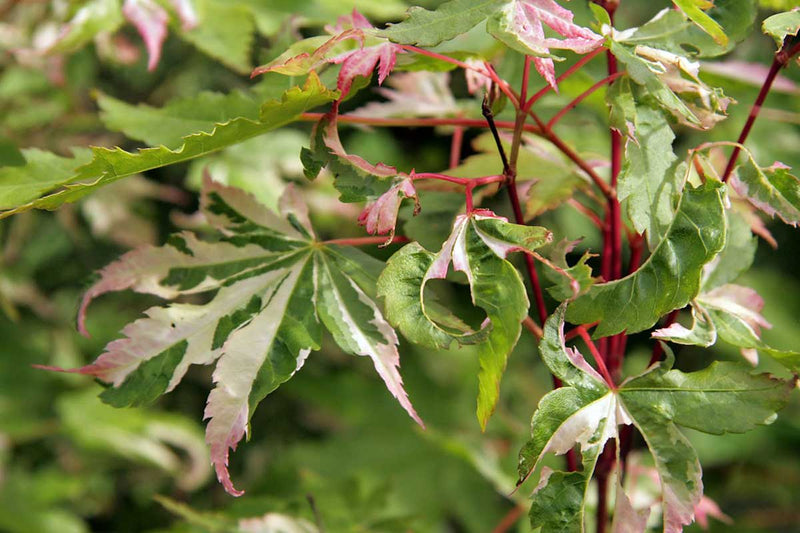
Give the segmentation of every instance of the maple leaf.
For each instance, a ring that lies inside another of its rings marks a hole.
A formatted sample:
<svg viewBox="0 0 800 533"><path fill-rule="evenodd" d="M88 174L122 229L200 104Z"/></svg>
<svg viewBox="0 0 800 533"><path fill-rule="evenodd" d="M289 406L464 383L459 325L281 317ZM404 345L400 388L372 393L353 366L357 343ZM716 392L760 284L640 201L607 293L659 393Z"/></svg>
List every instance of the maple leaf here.
<svg viewBox="0 0 800 533"><path fill-rule="evenodd" d="M374 285L382 263L351 247L326 246L316 241L304 206L290 186L281 200L281 216L276 215L243 191L217 184L206 178L201 208L210 224L221 234L218 242L203 242L190 233L175 234L164 247L144 247L130 252L100 271L100 280L87 291L79 311L79 326L84 334L86 309L91 301L106 292L130 289L167 298L217 291L208 303L200 305L179 303L147 309L146 316L124 327L124 338L113 341L93 364L70 371L90 375L112 384L100 397L117 407L147 403L175 388L191 365L217 363L213 375L215 386L208 398L204 418L209 419L205 435L218 478L231 495L243 494L234 487L228 471L228 454L249 430L249 421L257 404L300 369L311 351L320 349L323 324L344 352L369 357L389 390L414 420L423 424L407 397L399 372L398 338L374 301Z"/></svg>
<svg viewBox="0 0 800 533"><path fill-rule="evenodd" d="M691 522L702 495L701 471L696 452L677 426L682 426L713 434L746 432L758 425L769 424L788 400L793 383L774 378L767 374L751 375L746 367L739 364L714 362L706 369L690 373L671 369L673 359L669 350L667 361L653 365L640 375L630 378L618 386L610 384L587 362L578 350L565 346L564 319L566 306L562 304L544 324L544 334L539 346L541 356L551 371L565 386L543 396L531 422L531 437L520 453L519 464L520 484L533 473L547 453L563 454L577 445L581 451L582 469L573 473L542 469L539 483L534 492L530 515L532 528L540 527L543 533L582 532L585 498L598 459L607 442L612 439L619 441L619 425L633 425L642 435L655 463L659 478L664 533L678 533ZM616 531L644 531L644 514L633 510L630 499L617 497Z"/></svg>
<svg viewBox="0 0 800 533"><path fill-rule="evenodd" d="M499 384L509 355L518 339L529 304L524 286L517 270L504 258L513 251L530 252L552 240L552 234L545 228L512 224L485 209L457 216L450 235L436 255L414 243L408 244L392 256L378 281L378 294L385 298L387 317L406 337L416 343L438 348L446 348L454 340L461 344L478 344L480 367L477 417L484 429L495 407L499 393ZM486 312L487 319L478 332L461 326L453 316L428 305L426 286L431 279L445 279L451 262L454 269L466 274L470 287L473 304Z"/></svg>
<svg viewBox="0 0 800 533"><path fill-rule="evenodd" d="M166 10L152 0L126 0L121 11L126 19L134 25L144 41L148 54L148 71L154 71L159 62L163 43L166 39L169 16Z"/></svg>
<svg viewBox="0 0 800 533"><path fill-rule="evenodd" d="M537 70L557 92L553 59L561 59L551 54L550 49L567 49L583 55L601 46L604 39L587 28L574 24L572 12L562 7L554 0L514 0L503 7L489 19L488 30L497 38L509 46L527 55L534 56L534 64ZM549 27L565 39L560 39L545 36L543 24Z"/></svg>
<svg viewBox="0 0 800 533"><path fill-rule="evenodd" d="M368 79L378 66L378 81L381 85L394 68L396 61L396 54L405 52L401 46L375 36L375 29L355 8L350 16L339 18L336 26L326 26L326 30L334 35L317 46L311 51L304 51L299 54L293 54L295 48L291 48L285 53L268 64L260 66L253 70L251 77L268 72L275 72L293 76L306 73L327 63L342 64L337 80L337 86L343 98L348 94L355 79L360 76ZM352 40L358 42L358 48L344 51L339 50L342 44ZM312 42L315 46L319 41L318 37L299 42L296 48L303 48Z"/></svg>
<svg viewBox="0 0 800 533"><path fill-rule="evenodd" d="M359 224L363 225L369 234L389 235L385 245L389 244L393 240L400 205L403 198L413 198L415 202L414 215L418 214L420 209L418 197L410 176L400 180L376 200L368 204L358 218Z"/></svg>

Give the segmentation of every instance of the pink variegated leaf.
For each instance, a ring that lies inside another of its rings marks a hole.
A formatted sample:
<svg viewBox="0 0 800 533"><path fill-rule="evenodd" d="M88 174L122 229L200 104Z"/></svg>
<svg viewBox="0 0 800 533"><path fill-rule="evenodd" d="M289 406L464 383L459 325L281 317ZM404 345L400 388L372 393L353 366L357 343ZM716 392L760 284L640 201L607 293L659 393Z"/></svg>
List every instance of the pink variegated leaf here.
<svg viewBox="0 0 800 533"><path fill-rule="evenodd" d="M390 244L394 236L400 204L404 198L413 198L415 203L414 215L418 214L420 209L418 197L411 177L405 177L394 185L385 193L365 207L358 219L359 224L363 225L369 234L390 235L384 245Z"/></svg>
<svg viewBox="0 0 800 533"><path fill-rule="evenodd" d="M392 177L400 174L396 168L382 163L372 164L361 157L357 155L347 153L341 142L338 132L336 118L337 116L335 112L324 117L318 126L322 128L322 137L324 144L330 151L335 156L351 165L362 172L379 177Z"/></svg>
<svg viewBox="0 0 800 533"><path fill-rule="evenodd" d="M358 49L330 58L331 63L342 64L337 83L337 89L344 95L348 94L355 78L360 76L366 78L370 77L374 69L378 66L378 83L382 84L388 75L394 69L397 53L406 53L401 46L389 42L385 42L371 46L363 46Z"/></svg>
<svg viewBox="0 0 800 533"><path fill-rule="evenodd" d="M144 41L148 54L148 70L153 71L157 66L160 59L162 46L167 34L168 13L158 4L152 0L126 0L121 11L126 19L133 24Z"/></svg>
<svg viewBox="0 0 800 533"><path fill-rule="evenodd" d="M294 76L306 73L327 63L341 64L341 68L337 81L337 87L343 97L348 94L355 79L359 76L369 78L377 66L380 85L395 67L397 53L404 53L403 47L374 36L374 28L355 8L350 16L340 17L335 26L326 26L326 30L334 36L322 42L320 38L307 39L296 44L278 58L253 70L251 77L268 72L274 72ZM354 41L358 44L357 48L342 50L344 46L353 46L349 41ZM310 45L314 50L306 50Z"/></svg>
<svg viewBox="0 0 800 533"><path fill-rule="evenodd" d="M697 504L694 509L695 513L695 519L697 523L702 529L707 530L709 526L709 517L714 518L719 521L729 525L733 524L733 520L721 510L718 504L710 498L704 495Z"/></svg>
<svg viewBox="0 0 800 533"><path fill-rule="evenodd" d="M169 0L175 10L181 23L181 30L188 31L194 28L198 25L198 18L194 4L194 0Z"/></svg>
<svg viewBox="0 0 800 533"><path fill-rule="evenodd" d="M215 183L206 175L201 208L218 235L214 242L203 242L189 232L173 236L163 248L144 247L127 254L101 272L99 281L89 289L82 304L79 319L83 332L86 307L95 297L110 291L130 289L169 298L198 293L211 293L207 304L176 303L146 310L146 316L123 328L124 337L110 343L93 364L69 371L94 376L112 385L101 394L104 401L118 407L149 403L176 387L190 366L216 364L213 374L214 387L209 396L204 415L207 420L206 440L218 479L228 493L237 496L243 493L234 486L228 468L229 454L247 434L254 407L301 368L310 352L320 348L323 325L345 352L370 358L389 391L416 422L422 424L404 389L399 370L398 338L373 299L375 260L353 248L328 246L316 241L305 207L294 187L289 186L280 201L280 215L272 212L243 191Z"/></svg>
<svg viewBox="0 0 800 533"><path fill-rule="evenodd" d="M573 13L553 0L512 0L489 19L488 28L493 35L510 47L528 55L534 56L534 64L537 70L553 88L557 90L553 59L550 49L565 49L580 54L588 53L602 45L603 38L587 28L576 25L573 21ZM564 38L560 39L545 36L544 24Z"/></svg>

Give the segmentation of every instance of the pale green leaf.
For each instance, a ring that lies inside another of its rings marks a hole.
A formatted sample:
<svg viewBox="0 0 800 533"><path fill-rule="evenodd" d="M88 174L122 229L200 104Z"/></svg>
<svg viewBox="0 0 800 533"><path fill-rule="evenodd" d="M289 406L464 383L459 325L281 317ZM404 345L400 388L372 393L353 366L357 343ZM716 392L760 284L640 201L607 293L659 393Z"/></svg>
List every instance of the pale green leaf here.
<svg viewBox="0 0 800 533"><path fill-rule="evenodd" d="M632 35L625 38L625 42L634 45L640 44L666 50L673 53L700 58L719 56L728 52L738 43L749 35L758 12L753 0L714 0L714 6L704 13L717 23L728 38L728 42L723 46L679 10L666 8L661 11L650 21L638 28Z"/></svg>
<svg viewBox="0 0 800 533"><path fill-rule="evenodd" d="M703 267L714 258L724 245L725 229L725 219L722 195L723 189L719 183L709 181L701 187L684 190L673 221L666 233L645 263L635 272L625 278L593 286L588 292L570 304L567 313L567 320L574 323L585 324L600 321L593 335L602 337L625 331L632 333L644 330L654 325L659 318L671 310L685 306L699 291Z"/></svg>
<svg viewBox="0 0 800 533"><path fill-rule="evenodd" d="M754 206L771 217L777 216L786 223L795 227L800 223L800 180L790 172L792 168L777 161L771 167L759 167L748 150L744 150L746 155L746 161L739 166L729 180L731 187L741 196L745 198Z"/></svg>
<svg viewBox="0 0 800 533"><path fill-rule="evenodd" d="M714 2L710 0L674 0L675 3L687 16L691 20L713 38L715 42L724 47L727 45L729 40L720 24L704 11L714 7Z"/></svg>
<svg viewBox="0 0 800 533"><path fill-rule="evenodd" d="M37 197L43 193L55 189L75 175L76 169L88 163L93 156L89 150L77 150L72 158L58 156L52 153L33 148L21 150L27 163L22 166L10 166L0 167L0 209L12 209Z"/></svg>
<svg viewBox="0 0 800 533"><path fill-rule="evenodd" d="M677 159L672 149L672 144L675 136L668 122L661 111L647 106L636 106L634 118L635 139L628 139L626 145L626 157L618 182L618 195L635 230L646 235L648 244L652 250L662 237L672 221L674 214L674 204L678 196L683 179L683 167L674 165Z"/></svg>
<svg viewBox="0 0 800 533"><path fill-rule="evenodd" d="M385 37L397 43L431 47L461 35L485 20L502 6L507 0L451 0L442 4L433 12L420 7L413 7L409 9L407 18L400 23L390 25L387 29L379 31L378 35Z"/></svg>
<svg viewBox="0 0 800 533"><path fill-rule="evenodd" d="M251 69L251 49L254 37L255 25L251 12L244 6L225 0L195 0L198 24L192 28L182 29L178 34L184 39L192 44L204 53L218 60L232 69L242 74L248 74Z"/></svg>
<svg viewBox="0 0 800 533"><path fill-rule="evenodd" d="M796 36L800 30L800 8L796 7L793 10L773 15L764 20L762 24L762 31L766 34L770 36L775 40L777 48L782 49L786 36Z"/></svg>
<svg viewBox="0 0 800 533"><path fill-rule="evenodd" d="M201 132L211 134L219 125L240 117L255 121L259 120L259 105L253 98L239 91L235 91L228 94L203 92L191 98L174 100L161 108L155 108L144 104L132 105L102 93L97 93L96 99L101 111L100 116L105 126L111 130L122 132L129 138L142 141L151 146L164 146L168 148L176 148L181 146L184 137Z"/></svg>
<svg viewBox="0 0 800 533"><path fill-rule="evenodd" d="M752 265L758 243L750 228L749 223L742 216L732 209L726 209L727 226L725 242L725 246L716 258L705 266L702 284L702 291L704 292L734 281Z"/></svg>
<svg viewBox="0 0 800 533"><path fill-rule="evenodd" d="M23 167L14 167L9 181L13 184L6 187L2 205L9 209L0 213L0 218L31 209L54 209L66 202L73 202L96 188L131 175L200 157L285 125L295 120L301 113L334 100L339 94L325 88L316 76L311 75L303 88L295 87L287 91L280 100L269 101L261 106L259 119L237 118L218 125L211 133L198 133L185 137L183 143L179 148L172 150L165 147L147 148L134 153L127 152L121 149L93 148L93 159L79 167L85 158L76 159L73 168L78 167L74 172L67 174L62 170L71 164L62 160L57 164L61 172L55 177L42 175L41 182L32 186L25 179L29 166L37 164L33 161ZM1 173L9 169L0 169ZM37 198L44 193L45 197Z"/></svg>

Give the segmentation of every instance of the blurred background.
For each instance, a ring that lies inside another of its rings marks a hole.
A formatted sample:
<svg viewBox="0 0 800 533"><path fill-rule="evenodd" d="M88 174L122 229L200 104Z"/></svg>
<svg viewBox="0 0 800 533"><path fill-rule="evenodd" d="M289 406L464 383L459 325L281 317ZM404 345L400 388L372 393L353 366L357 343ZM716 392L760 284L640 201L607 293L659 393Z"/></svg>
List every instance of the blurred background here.
<svg viewBox="0 0 800 533"><path fill-rule="evenodd" d="M518 451L528 435L530 417L551 380L525 331L503 380L501 402L484 435L474 417L478 359L469 347L438 353L401 344L402 371L409 395L429 429L417 429L386 391L368 361L344 355L331 342L310 357L303 371L263 401L252 419L252 436L232 457L232 476L248 493L238 500L227 495L213 477L204 440L202 414L212 369L193 367L181 386L148 408L113 409L95 398L102 387L85 376L52 373L32 368L32 363L76 368L96 358L121 329L158 300L128 292L102 297L89 309L89 339L79 336L73 324L80 296L95 271L134 246L162 243L171 232L192 226L201 171L250 191L272 206L288 181L304 182L298 154L307 143L311 125L302 123L253 139L200 160L124 179L56 212L28 212L0 221L0 531L11 533L309 531L321 523L327 531L382 531L489 532L516 515L533 486L512 494ZM314 34L356 5L375 25L400 20L407 6L403 0L194 0L198 24L189 30L174 16L158 67L147 71L147 54L134 27L114 17L117 0L0 1L0 166L20 165L18 148L38 148L69 157L74 147L117 145L129 150L143 146L122 136L98 113L97 94L154 106L204 91L248 91L266 98L280 94L292 81L276 76L249 80L250 69L279 55L292 41ZM726 515L708 522L710 531L800 532L800 403L797 393L773 424L744 435L717 437L689 432L703 464L706 493ZM790 227L767 220L753 269L739 282L757 289L767 303L763 313L774 326L763 338L777 348L800 348L800 240ZM711 132L701 133L676 126L678 156L705 140L735 140L762 81L754 64L769 65L775 44L757 30L725 60L727 68L709 67L702 78L739 102L729 108L729 118ZM452 130L341 130L347 150L409 170L446 170ZM763 166L776 160L800 168L800 68L792 64L768 99L747 144ZM607 109L599 91L560 122L559 133L585 153L607 159ZM324 238L364 235L355 222L360 206L338 203L329 179L303 184L316 226ZM441 243L460 204L460 196L431 190L422 194L423 215L413 220L405 207L403 233L432 248ZM537 221L563 238L584 238L583 247L597 249L598 235L571 208L547 209ZM540 103L540 114L548 117L606 73L603 60L595 60ZM741 359L737 349L719 344L709 351L682 348L676 353L680 369L700 369L714 359ZM622 1L616 24L620 29L641 24L670 3ZM468 94L462 72L452 72L449 80L458 114L478 117L480 100ZM653 344L644 334L632 337L626 369L635 372L645 367ZM479 130L465 132L464 165L487 165ZM520 56L510 53L498 60L498 71L516 86L519 82ZM345 105L350 110L384 99L369 87ZM794 1L762 1L755 26L775 9L788 9ZM573 0L569 5L583 26L592 22L585 0ZM509 212L503 195L486 202L499 213ZM454 303L466 301L464 290L442 287ZM75 24L75 14L88 8L91 24ZM491 47L479 35L463 47ZM397 248L367 250L384 260ZM524 517L507 531L529 531ZM758 369L783 374L769 360ZM569 55L557 68L562 73L576 58ZM646 470L648 458L634 456Z"/></svg>

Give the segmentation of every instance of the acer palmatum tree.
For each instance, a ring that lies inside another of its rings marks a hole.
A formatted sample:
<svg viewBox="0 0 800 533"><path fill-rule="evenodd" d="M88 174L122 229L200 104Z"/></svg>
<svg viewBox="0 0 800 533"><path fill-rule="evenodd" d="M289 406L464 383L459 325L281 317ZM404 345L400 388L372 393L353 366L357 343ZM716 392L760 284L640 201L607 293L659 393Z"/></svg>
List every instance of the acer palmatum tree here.
<svg viewBox="0 0 800 533"><path fill-rule="evenodd" d="M322 240L317 236L300 186L289 186L272 210L244 191L215 182L213 168L205 170L201 202L205 239L190 231L174 234L164 246L136 248L102 270L80 305L79 325L83 333L87 306L100 294L128 289L178 301L149 309L91 364L74 370L109 383L101 399L117 407L146 404L177 387L191 365L216 365L205 411L206 439L219 480L230 494L240 496L228 470L229 454L250 431L249 422L258 403L299 371L328 333L344 352L370 358L379 377L411 418L424 428L400 377L399 333L410 343L436 350L458 345L474 345L479 358L477 419L484 429L497 406L505 366L524 329L537 340L539 355L552 374L554 390L542 398L531 421L531 436L520 452L517 490L530 492L530 524L544 532L584 531L589 489L598 491L592 522L597 531L677 531L715 509L703 495L700 463L681 427L712 434L741 433L771 422L786 403L800 371L800 353L771 347L761 340L763 300L753 289L734 283L753 261L756 234L768 236L757 211L796 227L800 219L800 182L781 161L763 165L747 147L748 135L779 72L800 56L800 9L766 18L761 29L777 44L773 62L736 141L709 140L684 149L675 149L677 131L708 131L725 119L732 100L701 77L701 62L727 54L747 35L755 17L755 4L747 0L679 0L639 27L614 28L615 15L626 8L626 1L598 0L587 5L595 21L577 24L569 5L550 0L450 0L434 10L412 8L404 21L379 30L356 10L325 26L324 34L297 41L275 59L253 70L252 77L287 75L291 86L278 98L263 98L264 90L201 95L155 108L131 105L98 93L105 124L151 146L134 152L97 147L68 158L30 151L27 165L0 169L4 183L20 184L3 195L3 217L34 208L52 209L122 177L206 156L294 122L314 122L309 144L299 155L307 179L331 180L343 203L366 203L357 221L371 236ZM452 138L448 169L415 168L406 171L346 149L338 132L350 126L400 128L436 127ZM170 16L189 25L196 23L177 1L170 11L156 2L126 2L121 12L144 37L151 69L157 65ZM744 362L717 361L693 373L675 369L674 345L711 346L720 341L740 347ZM605 155L573 133L565 139L562 122L589 102L608 130ZM439 301L430 281L452 279L459 272L483 321L476 323ZM595 232L596 249L565 237L546 215L560 206L576 211ZM450 233L427 249L397 221L447 216ZM631 497L643 466L628 459L636 441L653 457L645 472L661 487L654 502ZM636 368L625 365L630 335L642 332L655 339L649 364ZM349 99L367 87L375 71L383 100L352 109ZM554 110L546 99L580 74L582 89ZM786 367L784 378L752 372L761 353ZM402 244L385 263L358 248ZM476 132L473 155L462 157L465 132ZM566 456L561 469L542 465L547 454ZM515 506L496 531L510 529L520 512ZM454 97L452 79L463 76L465 98ZM604 75L588 79L589 66L604 62ZM205 303L187 303L184 297L206 294ZM557 75L560 54L573 60ZM442 192L460 199L438 205Z"/></svg>

